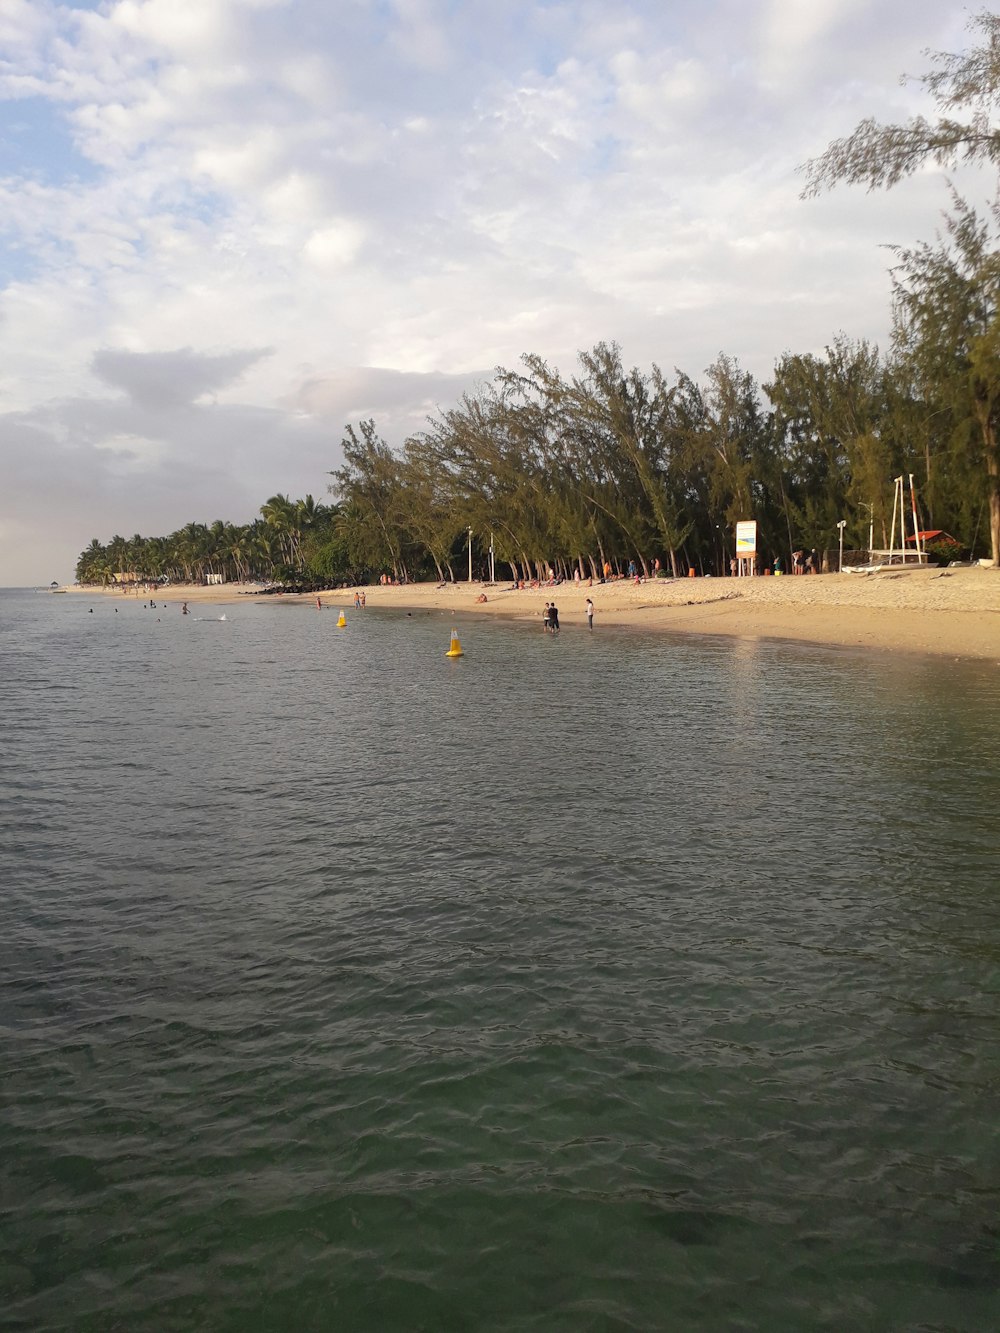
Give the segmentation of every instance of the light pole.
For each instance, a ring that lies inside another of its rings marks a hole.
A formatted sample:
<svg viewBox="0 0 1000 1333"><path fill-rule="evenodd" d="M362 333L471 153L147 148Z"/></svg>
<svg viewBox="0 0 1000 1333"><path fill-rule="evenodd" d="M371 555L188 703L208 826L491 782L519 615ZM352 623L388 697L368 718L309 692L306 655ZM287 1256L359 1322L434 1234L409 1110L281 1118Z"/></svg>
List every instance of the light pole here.
<svg viewBox="0 0 1000 1333"><path fill-rule="evenodd" d="M495 582L495 564L494 543L493 534L491 531L490 538L489 554L490 582L491 584Z"/></svg>
<svg viewBox="0 0 1000 1333"><path fill-rule="evenodd" d="M846 526L846 520L840 520L837 525L839 532L839 556L838 573L843 573L843 557L844 535L844 529Z"/></svg>
<svg viewBox="0 0 1000 1333"><path fill-rule="evenodd" d="M468 528L468 582L472 584L472 540L473 530L470 524Z"/></svg>

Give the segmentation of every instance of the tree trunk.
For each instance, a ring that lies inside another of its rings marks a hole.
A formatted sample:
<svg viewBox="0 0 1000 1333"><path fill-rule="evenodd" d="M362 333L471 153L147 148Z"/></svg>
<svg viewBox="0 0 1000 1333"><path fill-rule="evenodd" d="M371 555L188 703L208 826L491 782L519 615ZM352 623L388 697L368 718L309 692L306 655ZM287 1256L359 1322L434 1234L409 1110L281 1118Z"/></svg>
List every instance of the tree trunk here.
<svg viewBox="0 0 1000 1333"><path fill-rule="evenodd" d="M983 402L979 414L984 450L987 478L987 495L989 506L991 557L993 567L1000 567L1000 453L997 446L996 432L989 406Z"/></svg>
<svg viewBox="0 0 1000 1333"><path fill-rule="evenodd" d="M605 565L608 563L602 542L598 539L598 546L600 570L599 577L603 579Z"/></svg>
<svg viewBox="0 0 1000 1333"><path fill-rule="evenodd" d="M988 457L987 461L990 534L992 563L994 567L1000 567L1000 466L995 448Z"/></svg>

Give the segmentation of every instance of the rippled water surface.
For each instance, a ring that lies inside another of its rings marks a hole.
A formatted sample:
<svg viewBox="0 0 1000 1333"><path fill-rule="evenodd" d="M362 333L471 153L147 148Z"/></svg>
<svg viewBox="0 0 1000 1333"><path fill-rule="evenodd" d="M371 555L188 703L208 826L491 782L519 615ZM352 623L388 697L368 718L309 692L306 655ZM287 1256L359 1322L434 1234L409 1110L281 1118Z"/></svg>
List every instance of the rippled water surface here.
<svg viewBox="0 0 1000 1333"><path fill-rule="evenodd" d="M585 631L571 620L557 640L532 627L474 622L461 626L466 657L447 661L448 620L349 609L344 631L330 610L248 603L192 615L72 596L1 593L0 626L0 1326L28 1330L993 1330L1000 1327L1000 834L1000 669L986 665L858 655L802 646Z"/></svg>

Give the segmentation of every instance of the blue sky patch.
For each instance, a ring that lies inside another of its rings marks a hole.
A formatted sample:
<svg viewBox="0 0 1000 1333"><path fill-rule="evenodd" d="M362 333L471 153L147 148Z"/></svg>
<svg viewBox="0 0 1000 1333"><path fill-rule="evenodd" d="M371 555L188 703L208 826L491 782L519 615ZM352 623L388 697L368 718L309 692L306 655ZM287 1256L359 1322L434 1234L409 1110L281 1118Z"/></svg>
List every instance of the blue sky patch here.
<svg viewBox="0 0 1000 1333"><path fill-rule="evenodd" d="M95 181L100 173L98 168L76 150L62 111L42 97L32 97L0 103L0 175L24 177L49 185L60 185L75 181L86 183Z"/></svg>

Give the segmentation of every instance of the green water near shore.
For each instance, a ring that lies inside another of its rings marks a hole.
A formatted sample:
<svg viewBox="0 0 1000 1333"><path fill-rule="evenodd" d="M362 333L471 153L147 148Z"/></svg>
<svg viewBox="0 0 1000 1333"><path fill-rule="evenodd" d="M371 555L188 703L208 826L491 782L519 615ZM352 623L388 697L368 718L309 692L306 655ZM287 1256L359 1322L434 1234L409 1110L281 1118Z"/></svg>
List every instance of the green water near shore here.
<svg viewBox="0 0 1000 1333"><path fill-rule="evenodd" d="M989 1329L1000 1326L998 1086L1000 915L996 891L1000 686L995 669L768 644L563 632L477 622L462 632L466 658L445 661L450 621L366 612L336 633L334 615L296 607L226 607L228 621L159 619L148 609L6 594L0 597L0 883L0 1290L3 1326L15 1329Z"/></svg>

